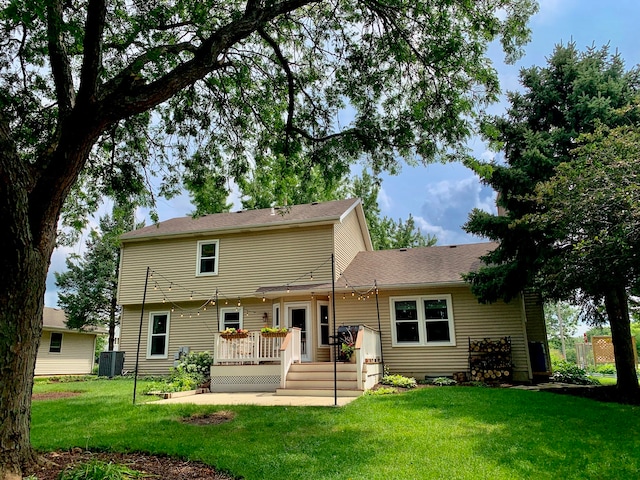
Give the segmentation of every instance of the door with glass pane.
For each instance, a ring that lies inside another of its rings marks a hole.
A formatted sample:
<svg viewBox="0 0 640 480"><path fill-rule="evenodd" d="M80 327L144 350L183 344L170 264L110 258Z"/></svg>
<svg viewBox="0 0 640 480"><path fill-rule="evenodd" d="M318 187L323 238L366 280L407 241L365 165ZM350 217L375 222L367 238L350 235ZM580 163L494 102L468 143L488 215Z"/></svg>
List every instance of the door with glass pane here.
<svg viewBox="0 0 640 480"><path fill-rule="evenodd" d="M293 328L300 328L301 332L301 355L302 361L311 361L311 353L312 345L311 340L310 317L309 313L310 309L309 303L290 303L285 305L287 324L288 327Z"/></svg>

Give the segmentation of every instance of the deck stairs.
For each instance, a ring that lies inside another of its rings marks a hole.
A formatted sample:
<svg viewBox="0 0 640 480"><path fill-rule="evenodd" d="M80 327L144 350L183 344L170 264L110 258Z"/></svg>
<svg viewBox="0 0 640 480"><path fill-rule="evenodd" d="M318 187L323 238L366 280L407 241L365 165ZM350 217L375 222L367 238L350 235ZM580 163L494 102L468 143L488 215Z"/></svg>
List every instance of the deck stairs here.
<svg viewBox="0 0 640 480"><path fill-rule="evenodd" d="M324 362L320 363L300 363L292 364L287 376L285 389L280 388L276 390L276 395L317 396L334 396L334 364L331 362ZM363 394L362 388L358 388L357 373L357 367L355 363L343 363L341 362L337 364L337 395L340 397L356 397Z"/></svg>

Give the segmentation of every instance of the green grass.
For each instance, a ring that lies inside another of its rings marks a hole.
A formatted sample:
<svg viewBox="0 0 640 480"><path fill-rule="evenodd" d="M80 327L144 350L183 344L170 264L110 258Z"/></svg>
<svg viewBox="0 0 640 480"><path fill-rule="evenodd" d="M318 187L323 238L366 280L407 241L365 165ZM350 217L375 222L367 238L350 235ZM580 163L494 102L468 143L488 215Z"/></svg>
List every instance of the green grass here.
<svg viewBox="0 0 640 480"><path fill-rule="evenodd" d="M76 446L93 450L140 451L199 460L247 479L491 479L627 479L640 477L640 407L599 403L591 400L557 394L507 389L452 387L419 389L402 394L363 397L342 408L300 407L216 406L131 404L132 383L129 379L52 385L37 384L34 391L66 390L83 391L81 395L72 398L33 402L32 443L39 450L67 449ZM198 426L183 424L178 420L196 413L208 413L223 409L235 411L234 421L220 425Z"/></svg>

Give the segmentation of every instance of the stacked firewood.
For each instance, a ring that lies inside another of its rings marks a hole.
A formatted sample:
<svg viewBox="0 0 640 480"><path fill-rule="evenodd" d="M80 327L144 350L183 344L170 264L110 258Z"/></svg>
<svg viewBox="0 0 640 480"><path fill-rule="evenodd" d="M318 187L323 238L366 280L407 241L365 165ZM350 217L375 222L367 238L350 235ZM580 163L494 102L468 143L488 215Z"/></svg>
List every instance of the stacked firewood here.
<svg viewBox="0 0 640 480"><path fill-rule="evenodd" d="M509 337L504 337L494 340L485 338L481 340L469 340L469 351L470 377L471 381L481 381L486 382L497 381L510 381L512 372L511 351L511 343Z"/></svg>

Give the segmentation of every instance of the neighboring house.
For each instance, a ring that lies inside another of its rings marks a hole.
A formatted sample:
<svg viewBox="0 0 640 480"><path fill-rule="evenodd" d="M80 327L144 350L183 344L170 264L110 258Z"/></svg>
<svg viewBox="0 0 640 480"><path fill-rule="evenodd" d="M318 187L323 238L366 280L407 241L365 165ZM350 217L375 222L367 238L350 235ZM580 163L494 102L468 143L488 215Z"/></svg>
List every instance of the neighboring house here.
<svg viewBox="0 0 640 480"><path fill-rule="evenodd" d="M527 294L509 303L479 304L460 275L480 266L479 257L496 246L490 243L373 251L360 199L347 200L173 219L123 235L118 299L122 307L120 349L126 352L125 370L134 371L137 356L140 374L166 374L181 351L213 351L216 364L212 370L212 390L274 390L278 387L308 393L322 384L333 389L332 347L334 304L336 326L351 326L359 331L351 366L340 363L340 388L363 391L380 379L383 361L390 371L422 379L469 371L470 340L510 338L514 380L531 381L536 373L531 366L549 365L542 306L535 295ZM290 334L286 339L262 337L259 332L262 326L289 327ZM219 332L229 328L250 330L244 338L223 336Z"/></svg>
<svg viewBox="0 0 640 480"><path fill-rule="evenodd" d="M99 330L89 331L81 331L66 328L66 317L64 311L56 308L44 307L43 318L43 331L36 360L35 375L82 375L91 373L95 360L96 337L104 332Z"/></svg>

